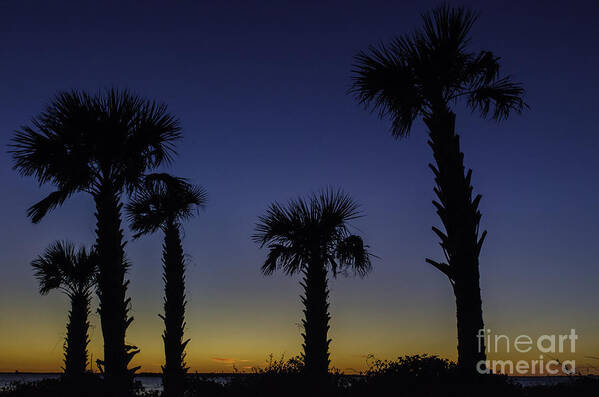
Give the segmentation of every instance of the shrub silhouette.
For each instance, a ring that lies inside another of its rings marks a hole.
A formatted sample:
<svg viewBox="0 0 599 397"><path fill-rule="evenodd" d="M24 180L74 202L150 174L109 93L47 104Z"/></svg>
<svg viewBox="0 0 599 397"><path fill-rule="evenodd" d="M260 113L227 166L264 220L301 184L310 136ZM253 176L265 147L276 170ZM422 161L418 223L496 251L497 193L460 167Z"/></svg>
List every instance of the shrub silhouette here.
<svg viewBox="0 0 599 397"><path fill-rule="evenodd" d="M352 396L386 395L403 396L473 396L477 395L494 396L515 396L520 395L521 388L510 383L506 376L484 375L473 377L458 370L458 366L451 361L432 355L422 354L424 355L403 356L394 361L374 360L362 378L355 381L352 386Z"/></svg>

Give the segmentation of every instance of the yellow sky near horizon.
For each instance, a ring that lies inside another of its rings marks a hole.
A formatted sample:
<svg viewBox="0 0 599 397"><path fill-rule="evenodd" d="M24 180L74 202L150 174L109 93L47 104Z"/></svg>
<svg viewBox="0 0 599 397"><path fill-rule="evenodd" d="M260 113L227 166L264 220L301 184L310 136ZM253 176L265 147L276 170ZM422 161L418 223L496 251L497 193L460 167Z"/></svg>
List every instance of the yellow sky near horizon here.
<svg viewBox="0 0 599 397"><path fill-rule="evenodd" d="M254 367L264 367L270 355L275 359L292 357L300 353L301 337L297 324L301 313L299 303L289 305L297 312L285 311L262 317L250 312L241 312L233 316L225 312L212 317L201 311L188 310L188 325L185 335L192 340L187 349L187 361L191 372L217 372L250 371ZM456 336L454 313L435 310L435 317L412 314L412 326L398 318L389 318L383 313L361 310L352 314L350 308L333 302L332 306L331 351L332 366L348 373L363 371L368 367L369 355L382 359L392 359L405 354L435 354L452 360L456 359ZM0 341L0 372L59 372L62 364L62 347L64 338L66 313L61 317L55 311L68 308L66 298L56 294L41 298L33 305L26 305L21 309L4 310L1 322L2 337ZM128 334L128 341L141 347L141 353L133 360L132 365L142 365L141 372L159 372L164 357L161 336L163 324L157 316L138 311ZM587 321L577 330L576 353L545 355L545 360L556 356L560 360L575 359L578 367L596 366L598 360L589 357L599 353L598 327L596 321ZM519 334L528 334L534 339L545 333L569 334L569 327L543 327L543 323L539 318L536 327L515 315L514 320L500 328L492 319L486 323L493 333L506 334L513 341ZM91 318L89 351L94 360L102 356L102 341L98 317L93 307ZM513 344L509 354L501 343L499 351L490 353L488 359L537 360L541 353L535 349L526 354L514 352ZM486 317L493 319L493 312L488 312ZM211 319L208 323L198 320L204 318Z"/></svg>

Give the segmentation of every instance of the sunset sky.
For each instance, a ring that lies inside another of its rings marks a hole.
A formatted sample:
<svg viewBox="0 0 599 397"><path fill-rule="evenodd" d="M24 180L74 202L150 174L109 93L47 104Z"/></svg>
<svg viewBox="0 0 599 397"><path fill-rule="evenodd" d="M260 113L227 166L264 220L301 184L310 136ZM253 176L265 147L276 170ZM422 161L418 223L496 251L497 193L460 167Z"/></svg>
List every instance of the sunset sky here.
<svg viewBox="0 0 599 397"><path fill-rule="evenodd" d="M329 186L341 187L361 203L365 216L353 223L377 256L372 274L363 279L341 277L331 282L332 365L347 372L366 368L368 354L385 360L405 354L430 353L456 360L455 302L448 280L423 259L443 257L431 225L440 226L433 207L433 177L428 165L432 157L422 121L415 124L410 138L397 141L390 136L388 123L363 110L348 93L352 58L360 50L420 26L420 14L441 2L419 1L220 2L155 2L0 2L0 135L5 148L0 151L1 204L0 253L0 371L60 371L68 300L57 292L40 297L29 262L57 238L90 246L94 240L94 206L89 195L76 195L36 226L25 217L26 208L51 190L13 172L7 145L15 130L41 111L55 92L68 89L128 88L169 105L169 110L180 118L184 135L175 164L166 170L204 186L210 195L206 210L185 225L184 247L188 256L187 291L187 361L192 371L226 371L263 365L269 355L290 357L300 353L301 292L297 277L261 275L259 268L266 255L250 239L257 218L272 201L282 201ZM489 49L502 57L503 71L524 84L531 110L500 124L481 119L457 105L457 123L467 166L472 168L475 191L482 194L482 226L489 231L481 257L481 283L486 327L508 336L579 333L575 354L558 358L577 358L577 367L598 366L599 340L599 141L596 92L599 87L599 4L596 0L547 3L540 9L536 1L461 2L479 9L480 19L473 29L472 50ZM131 241L126 225L133 321L126 340L142 349L133 362L145 371L159 371L163 360L162 327L161 235ZM94 360L102 357L102 338L94 294L90 350ZM494 356L520 358L518 354L499 354Z"/></svg>

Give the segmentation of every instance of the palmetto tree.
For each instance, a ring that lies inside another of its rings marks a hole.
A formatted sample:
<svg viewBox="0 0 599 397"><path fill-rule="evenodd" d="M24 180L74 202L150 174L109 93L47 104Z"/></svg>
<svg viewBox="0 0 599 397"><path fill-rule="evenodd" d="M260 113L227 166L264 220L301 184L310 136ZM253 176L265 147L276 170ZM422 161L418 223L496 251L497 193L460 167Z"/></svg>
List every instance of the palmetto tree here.
<svg viewBox="0 0 599 397"><path fill-rule="evenodd" d="M184 378L187 371L184 351L189 340L184 340L185 316L185 267L184 254L181 241L181 223L196 214L206 204L206 192L200 187L192 185L183 179L164 174L151 174L145 178L145 183L137 192L132 202L127 205L128 218L132 229L137 232L136 237L161 230L164 234L163 253L163 279L165 283L164 315L160 315L165 324L163 338L165 353L165 363L163 367L163 383L165 395L169 397L182 397L184 392Z"/></svg>
<svg viewBox="0 0 599 397"><path fill-rule="evenodd" d="M522 101L523 88L508 77L500 77L499 58L487 51L473 53L468 50L469 32L476 19L474 12L461 8L454 9L443 6L423 15L424 27L410 35L401 36L387 45L372 46L355 57L352 91L360 102L378 113L380 117L391 119L393 137L400 138L408 136L414 120L421 115L429 130L430 143L436 164L430 166L435 176L437 201L433 202L444 226L445 232L433 227L434 232L439 236L447 263L426 259L449 278L455 294L457 310L459 366L464 369L473 370L477 362L485 359L484 343L479 351L477 336L478 329L484 329L479 281L479 256L486 232L479 237L479 223L481 216L478 207L481 196L472 197L471 170L465 172L458 136L455 132L455 116L450 105L463 98L471 109L499 121L505 119L514 111L519 113L528 106Z"/></svg>
<svg viewBox="0 0 599 397"><path fill-rule="evenodd" d="M328 374L330 341L328 335L330 315L328 311L328 272L335 278L340 271L351 270L363 277L371 268L370 255L360 236L349 233L348 223L360 216L359 206L346 193L328 190L308 197L292 200L285 206L274 202L259 219L252 239L261 246L270 250L261 271L268 276L278 269L289 275L300 273L304 276L301 284L304 290L301 300L305 308L302 322L304 330L303 357L307 375L317 382L324 380Z"/></svg>
<svg viewBox="0 0 599 397"><path fill-rule="evenodd" d="M33 119L31 125L22 127L13 138L11 152L14 159L14 168L22 175L35 177L40 184L51 184L57 189L28 209L28 216L37 223L51 210L61 205L72 195L79 192L90 193L96 205L96 249L99 269L98 280L99 310L104 341L103 375L112 394L123 394L136 368L128 369L128 363L139 350L125 343L126 330L134 318L127 316L130 299L125 296L128 283L124 278L128 267L124 251L125 244L121 228L121 201L123 193L129 193L137 187L145 172L170 161L174 152L173 142L181 137L178 120L168 113L166 106L139 97L127 91L111 90L95 95L77 91L63 92L57 95L42 113Z"/></svg>
<svg viewBox="0 0 599 397"><path fill-rule="evenodd" d="M68 242L62 242L58 241L49 246L44 253L31 262L40 285L40 292L43 296L55 289L64 293L69 297L71 305L67 326L67 330L64 347L64 376L77 377L84 375L88 361L87 347L89 342L88 333L89 324L88 319L91 295L96 282L96 274L97 256L92 252L88 253L85 248L75 249L74 245Z"/></svg>

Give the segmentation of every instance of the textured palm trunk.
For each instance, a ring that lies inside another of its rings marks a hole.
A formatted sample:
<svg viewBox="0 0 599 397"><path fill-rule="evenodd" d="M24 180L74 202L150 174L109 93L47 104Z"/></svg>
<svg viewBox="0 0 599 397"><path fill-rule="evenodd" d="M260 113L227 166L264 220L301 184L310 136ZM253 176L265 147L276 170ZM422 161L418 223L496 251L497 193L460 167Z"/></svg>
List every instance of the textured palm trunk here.
<svg viewBox="0 0 599 397"><path fill-rule="evenodd" d="M65 363L64 372L67 377L77 378L84 374L86 370L88 357L87 352L87 347L89 342L88 335L89 322L88 321L90 297L85 293L76 293L71 296L71 309L69 313L69 318L67 326L67 332L64 349L65 354L64 363Z"/></svg>
<svg viewBox="0 0 599 397"><path fill-rule="evenodd" d="M327 271L320 261L313 261L304 272L304 278L301 284L304 289L304 295L300 298L304 306L304 318L302 322L304 330L303 336L304 340L303 344L305 368L306 373L313 382L317 384L322 384L326 379L328 375L328 369L330 361L329 356L329 348L330 340L328 336L330 315L328 311L329 306L328 299L329 292L327 284Z"/></svg>
<svg viewBox="0 0 599 397"><path fill-rule="evenodd" d="M427 260L448 276L452 284L456 300L458 340L458 365L466 373L475 373L478 361L484 361L486 356L484 342L477 337L479 330L484 329L479 278L479 255L486 232L478 239L480 215L478 205L481 195L472 198L471 169L466 175L459 143L459 136L455 134L455 114L445 109L434 113L430 118L425 119L430 135L429 144L433 151L436 166L430 165L435 175L436 188L434 189L439 201L434 203L445 229L445 233L436 228L432 228L441 239L441 244L448 263L438 263L431 260Z"/></svg>
<svg viewBox="0 0 599 397"><path fill-rule="evenodd" d="M162 368L163 372L163 384L165 396L170 397L182 397L185 389L185 375L188 369L185 365L185 348L189 340L183 341L185 324L185 274L184 255L178 227L174 222L170 222L164 230L163 259L163 279L165 283L164 314L159 316L164 320L165 328L163 335L165 354L165 364Z"/></svg>
<svg viewBox="0 0 599 397"><path fill-rule="evenodd" d="M109 182L104 182L95 198L97 227L96 232L97 236L96 243L99 264L98 269L98 279L99 311L104 342L104 353L103 368L104 376L109 392L113 395L125 395L132 384L132 375L137 368L129 370L127 366L134 355L138 352L135 347L126 345L125 340L126 331L134 317L128 317L128 306L131 299L126 297L126 290L129 282L124 280L127 267L124 255L124 248L125 244L121 227L121 213L120 192Z"/></svg>

